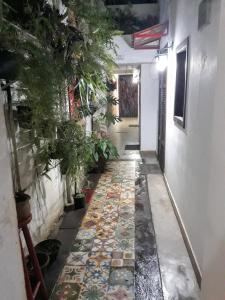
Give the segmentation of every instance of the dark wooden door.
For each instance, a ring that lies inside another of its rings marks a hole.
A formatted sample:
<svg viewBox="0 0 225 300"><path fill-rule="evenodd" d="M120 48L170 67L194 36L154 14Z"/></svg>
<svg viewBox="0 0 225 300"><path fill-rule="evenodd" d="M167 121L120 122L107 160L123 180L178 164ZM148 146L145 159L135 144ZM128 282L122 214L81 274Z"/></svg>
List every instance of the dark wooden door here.
<svg viewBox="0 0 225 300"><path fill-rule="evenodd" d="M120 75L119 78L119 101L120 99L119 106L119 113L120 117L138 117L138 84L134 84L133 81L133 76L131 75Z"/></svg>
<svg viewBox="0 0 225 300"><path fill-rule="evenodd" d="M166 90L167 82L167 71L165 71L159 74L159 107L158 126L158 158L161 170L164 172L165 162L165 149L166 129L166 100L167 88Z"/></svg>

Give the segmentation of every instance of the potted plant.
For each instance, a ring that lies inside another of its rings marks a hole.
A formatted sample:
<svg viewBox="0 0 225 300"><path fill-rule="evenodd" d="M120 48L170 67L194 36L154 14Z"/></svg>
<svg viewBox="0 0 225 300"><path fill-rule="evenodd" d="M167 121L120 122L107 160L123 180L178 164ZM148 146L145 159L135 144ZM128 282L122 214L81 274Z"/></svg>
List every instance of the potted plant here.
<svg viewBox="0 0 225 300"><path fill-rule="evenodd" d="M74 204L74 208L77 209L81 209L86 207L86 198L85 193L79 193L75 192L74 196L73 194Z"/></svg>
<svg viewBox="0 0 225 300"><path fill-rule="evenodd" d="M30 201L30 196L22 191L20 191L15 193L16 206L17 214L18 221L20 222L29 218L31 214Z"/></svg>
<svg viewBox="0 0 225 300"><path fill-rule="evenodd" d="M95 146L93 150L93 156L94 160L98 166L98 168L102 173L105 169L105 168L107 160L117 158L119 157L119 155L116 147L115 147L110 139L106 137L102 138L97 138L94 134L93 136L94 146Z"/></svg>

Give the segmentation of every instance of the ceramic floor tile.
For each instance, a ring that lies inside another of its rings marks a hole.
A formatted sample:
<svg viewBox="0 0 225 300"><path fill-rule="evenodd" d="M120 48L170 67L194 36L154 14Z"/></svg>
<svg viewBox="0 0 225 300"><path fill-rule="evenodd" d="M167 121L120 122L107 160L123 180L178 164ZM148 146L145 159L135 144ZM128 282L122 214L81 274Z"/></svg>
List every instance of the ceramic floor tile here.
<svg viewBox="0 0 225 300"><path fill-rule="evenodd" d="M86 218L85 219L82 223L81 227L85 229L91 229L95 230L97 225L98 225L99 221L99 219L97 219L91 218L91 216Z"/></svg>
<svg viewBox="0 0 225 300"><path fill-rule="evenodd" d="M108 267L101 267L91 266L87 266L86 269L86 271L84 279L84 284L108 284L110 268Z"/></svg>
<svg viewBox="0 0 225 300"><path fill-rule="evenodd" d="M117 239L114 245L113 251L134 251L134 239L119 239L118 241Z"/></svg>
<svg viewBox="0 0 225 300"><path fill-rule="evenodd" d="M112 259L111 263L111 267L123 267L123 259Z"/></svg>
<svg viewBox="0 0 225 300"><path fill-rule="evenodd" d="M82 266L86 265L86 263L88 259L88 253L84 252L70 252L70 253L67 259L67 265L76 266Z"/></svg>
<svg viewBox="0 0 225 300"><path fill-rule="evenodd" d="M121 285L131 287L134 285L134 268L130 267L111 267L109 282L110 285L112 286L117 285Z"/></svg>
<svg viewBox="0 0 225 300"><path fill-rule="evenodd" d="M95 237L96 231L95 229L87 229L81 228L78 233L76 237L76 238L81 240L82 239L91 239Z"/></svg>
<svg viewBox="0 0 225 300"><path fill-rule="evenodd" d="M104 228L104 226L102 227L98 230L97 230L96 234L96 238L98 239L105 240L114 239L115 237L115 229L110 227L107 229Z"/></svg>
<svg viewBox="0 0 225 300"><path fill-rule="evenodd" d="M120 197L120 193L116 193L112 192L113 193L108 192L110 193L107 193L107 198L110 199L119 199Z"/></svg>
<svg viewBox="0 0 225 300"><path fill-rule="evenodd" d="M124 255L124 252L120 251L113 251L112 254L112 259L123 259Z"/></svg>
<svg viewBox="0 0 225 300"><path fill-rule="evenodd" d="M130 226L123 227L121 226L117 226L117 227L116 231L115 236L117 240L130 239L134 239L135 231L134 227L130 225Z"/></svg>
<svg viewBox="0 0 225 300"><path fill-rule="evenodd" d="M110 162L107 166L107 171L101 176L86 214L73 244L65 266L53 292L51 300L115 300L133 300L134 293L133 289L134 285L134 240L135 226L134 222L135 208L135 163L128 161L119 161L117 162Z"/></svg>
<svg viewBox="0 0 225 300"><path fill-rule="evenodd" d="M92 248L93 243L93 239L88 239L78 240L76 239L72 246L71 251L72 252L89 252Z"/></svg>
<svg viewBox="0 0 225 300"><path fill-rule="evenodd" d="M50 300L78 300L81 288L81 287L79 284L75 283L62 283L56 285L50 298Z"/></svg>
<svg viewBox="0 0 225 300"><path fill-rule="evenodd" d="M86 268L85 266L73 266L68 265L64 266L62 273L60 276L59 281L59 283L76 283L81 284L83 281Z"/></svg>
<svg viewBox="0 0 225 300"><path fill-rule="evenodd" d="M106 298L108 286L107 285L97 284L91 284L93 285L87 284L82 289L80 295L79 300L105 300Z"/></svg>
<svg viewBox="0 0 225 300"><path fill-rule="evenodd" d="M122 286L110 286L107 295L106 300L133 300L135 299L134 294L134 289L132 287Z"/></svg>
<svg viewBox="0 0 225 300"><path fill-rule="evenodd" d="M126 198L128 197L122 198L121 196L120 206L127 205L134 205L135 203L135 198L134 197Z"/></svg>
<svg viewBox="0 0 225 300"><path fill-rule="evenodd" d="M115 242L115 240L114 239L108 240L95 239L93 245L92 251L95 252L112 252L114 248Z"/></svg>
<svg viewBox="0 0 225 300"><path fill-rule="evenodd" d="M109 267L111 263L112 257L111 253L109 252L92 252L90 255L88 260L87 263L88 266L103 267Z"/></svg>

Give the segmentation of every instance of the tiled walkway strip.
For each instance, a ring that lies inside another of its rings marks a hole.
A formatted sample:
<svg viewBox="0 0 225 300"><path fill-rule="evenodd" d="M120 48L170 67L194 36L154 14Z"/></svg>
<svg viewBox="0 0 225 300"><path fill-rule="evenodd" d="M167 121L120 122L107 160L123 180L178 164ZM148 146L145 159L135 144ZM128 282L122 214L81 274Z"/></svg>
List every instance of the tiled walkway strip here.
<svg viewBox="0 0 225 300"><path fill-rule="evenodd" d="M134 271L135 253L134 249L135 227L135 161L114 161L109 163L107 171L101 176L92 201L84 218L80 229L74 241L72 248L66 263L51 296L50 300L116 300L134 300Z"/></svg>

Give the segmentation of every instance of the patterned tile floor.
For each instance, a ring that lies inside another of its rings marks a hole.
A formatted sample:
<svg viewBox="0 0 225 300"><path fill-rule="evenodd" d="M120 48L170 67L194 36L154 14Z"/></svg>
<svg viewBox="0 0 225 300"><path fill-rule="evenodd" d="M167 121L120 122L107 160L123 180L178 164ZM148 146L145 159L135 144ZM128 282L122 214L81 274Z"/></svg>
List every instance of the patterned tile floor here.
<svg viewBox="0 0 225 300"><path fill-rule="evenodd" d="M134 272L135 252L134 248L135 232L135 161L114 161L109 163L107 171L101 176L91 203L84 218L81 226L72 246L71 251L67 259L66 263L50 298L52 300L104 300L132 300L135 298L134 285Z"/></svg>

